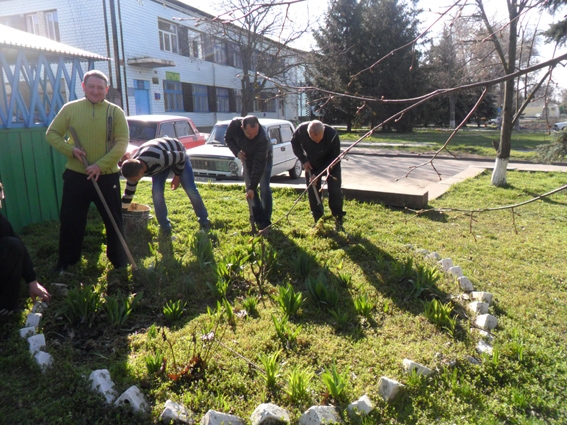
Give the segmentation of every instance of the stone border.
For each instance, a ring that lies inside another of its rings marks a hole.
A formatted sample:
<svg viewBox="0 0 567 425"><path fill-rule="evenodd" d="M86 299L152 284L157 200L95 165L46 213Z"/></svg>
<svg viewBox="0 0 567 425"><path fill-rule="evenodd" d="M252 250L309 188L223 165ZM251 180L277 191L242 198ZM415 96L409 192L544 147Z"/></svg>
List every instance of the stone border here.
<svg viewBox="0 0 567 425"><path fill-rule="evenodd" d="M461 266L455 266L450 258L443 258L436 252L432 252L422 249L415 249L427 259L433 261L446 273L454 277L463 293L457 296L458 300L469 301L465 308L474 318L474 326L479 328L481 337L476 347L477 353L491 355L494 349L490 345L494 338L491 332L498 326L498 319L487 312L493 300L493 294L486 292L475 291L471 281L464 275ZM130 405L134 412L149 412L150 404L137 386L132 386L118 397L108 369L100 369L92 372L89 377L91 389L103 395L108 404L121 405ZM53 358L49 353L42 351L46 344L44 334L37 334L38 328L47 304L38 301L27 317L25 327L20 329L20 335L28 341L30 352L43 372L53 363ZM289 411L270 403L265 403L258 406L250 416L250 423L255 425L291 424ZM312 406L299 417L299 425L342 424L339 412L335 406ZM194 413L168 398L159 419L164 423L195 424ZM240 417L213 410L209 410L200 421L200 425L245 425L245 421ZM399 391L405 385L383 375L378 382L378 392L385 402L390 402L395 399ZM364 416L371 412L375 406L366 394L347 406L346 411L349 416ZM423 376L428 376L434 373L432 369L408 359L402 359L402 369L408 374L414 372ZM67 292L66 284L52 283L63 293ZM467 359L473 364L481 364L480 360L470 355ZM413 249L413 245L406 245L408 249Z"/></svg>

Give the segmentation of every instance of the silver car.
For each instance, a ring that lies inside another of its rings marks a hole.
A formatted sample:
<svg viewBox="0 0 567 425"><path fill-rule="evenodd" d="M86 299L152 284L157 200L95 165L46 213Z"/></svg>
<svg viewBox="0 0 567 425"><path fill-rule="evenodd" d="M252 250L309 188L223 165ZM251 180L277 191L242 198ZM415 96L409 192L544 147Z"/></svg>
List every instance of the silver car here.
<svg viewBox="0 0 567 425"><path fill-rule="evenodd" d="M560 131L564 129L567 125L567 121L565 122L558 122L553 125L552 130L555 131Z"/></svg>
<svg viewBox="0 0 567 425"><path fill-rule="evenodd" d="M233 155L232 151L227 146L224 139L225 133L231 120L217 122L213 128L205 144L187 151L190 159L196 180L242 179L242 162ZM302 165L293 152L291 144L291 139L295 129L292 123L285 120L260 118L259 122L264 128L273 146L273 164L271 177L287 171L292 179L300 178L302 170Z"/></svg>

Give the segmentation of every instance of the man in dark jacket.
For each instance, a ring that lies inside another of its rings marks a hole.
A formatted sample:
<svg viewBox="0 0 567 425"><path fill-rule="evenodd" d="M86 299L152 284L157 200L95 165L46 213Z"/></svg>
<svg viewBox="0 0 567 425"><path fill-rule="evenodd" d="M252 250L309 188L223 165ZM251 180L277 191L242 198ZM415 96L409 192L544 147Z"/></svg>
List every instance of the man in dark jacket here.
<svg viewBox="0 0 567 425"><path fill-rule="evenodd" d="M208 216L208 212L196 186L192 166L184 146L178 139L166 137L151 140L141 145L133 156L123 162L121 170L122 174L127 180L125 191L121 201L123 210L128 208L134 196L138 182L144 176L152 176L152 195L156 216L162 233L166 235L171 234L171 225L164 196L166 178L173 172L172 189L176 190L180 183L188 196L199 222L201 229L207 231L211 226Z"/></svg>
<svg viewBox="0 0 567 425"><path fill-rule="evenodd" d="M294 153L302 163L305 170L306 182L308 186L311 180L325 170L340 154L340 141L337 131L330 126L317 120L299 124L293 135L291 142ZM341 188L341 172L340 161L331 168L327 182L329 201L329 207L334 217L337 229L342 228L344 214L343 207L343 198ZM308 195L312 215L316 223L324 214L323 206L316 194L320 192L321 183L319 178L313 185L314 190L310 188Z"/></svg>
<svg viewBox="0 0 567 425"><path fill-rule="evenodd" d="M8 220L0 213L0 316L10 315L17 309L19 300L21 279L24 279L29 288L29 293L33 301L40 297L43 301L49 302L50 296L48 292L43 286L38 283L32 261L26 248L22 241L14 231ZM2 207L3 191L2 185L0 182L0 208Z"/></svg>
<svg viewBox="0 0 567 425"><path fill-rule="evenodd" d="M236 118L231 121L225 134L225 142L235 156L243 162L246 174L245 179L247 183L246 192L246 198L252 201L252 210L257 227L262 230L271 225L272 197L269 183L273 160L272 147L269 139L264 129L260 124L257 117L250 115L243 118ZM260 199L257 189L260 183Z"/></svg>

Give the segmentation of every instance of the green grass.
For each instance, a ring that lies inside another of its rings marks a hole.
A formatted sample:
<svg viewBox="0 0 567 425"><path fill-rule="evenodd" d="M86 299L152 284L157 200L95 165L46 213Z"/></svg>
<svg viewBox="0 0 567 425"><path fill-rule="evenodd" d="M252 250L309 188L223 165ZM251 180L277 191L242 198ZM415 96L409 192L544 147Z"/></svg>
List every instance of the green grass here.
<svg viewBox="0 0 567 425"><path fill-rule="evenodd" d="M155 219L146 230L129 237L129 245L140 270L112 271L104 253L103 226L95 211L88 225L82 262L72 270L73 275L55 276L48 274L57 257L58 222L28 226L22 234L33 258L41 281L55 294L41 325L54 366L41 374L18 331L26 314L0 323L0 424L156 424L167 398L192 409L198 422L209 409L218 409L246 419L261 402L272 402L289 410L294 423L310 405L335 401L321 375L332 369L349 380L339 398L339 408L367 393L377 406L366 423L427 424L563 424L567 422L567 331L567 280L565 262L567 239L567 195L565 191L515 210L475 214L430 212L419 216L376 204L346 201L345 233L336 233L332 218L313 230L306 200L300 202L288 220L281 220L263 242L278 254L261 289L248 261L230 279L225 298L233 310L229 317L210 288L219 278L217 264L246 256L251 247L247 207L241 187L204 185L199 187L214 226L209 239L213 253L198 235L198 225L186 195L180 190L166 194L176 240L160 237ZM434 251L458 264L477 289L493 293L495 302L489 311L499 319L494 346L496 356L483 358L481 366L468 363L479 338L462 315L458 315L453 333L427 320L423 300L437 299L446 305L448 295L459 293L457 281L445 275L427 279L427 290L415 296L415 280L424 267L437 267L416 250ZM489 172L453 187L430 206L476 209L517 203L565 184L565 173L528 173L509 171L507 188L491 187ZM64 282L71 288L92 285L100 289L99 295L143 294L121 327L112 326L101 308L91 322L69 321L62 315L65 297L54 292L51 282ZM119 393L136 384L150 401L151 414L135 417L125 408L107 407L102 397L90 391L86 379L92 370L108 368ZM278 338L273 317L281 324L282 312L276 297L289 282L304 298L298 315L289 317L286 326L296 337ZM313 298L305 286L305 269L296 265L300 257L310 265L306 273L314 280L324 276L330 288L339 293L338 304L332 307ZM406 384L393 403L384 403L376 387L382 375ZM296 193L278 187L274 191L274 222L292 208ZM401 365L405 357L440 371L425 379L405 375ZM280 367L268 389L259 359L278 354L277 363ZM178 300L187 305L179 319L172 323L162 313L166 303ZM150 182L140 182L135 201L151 204ZM298 370L313 371L308 387L289 381ZM363 297L374 306L365 317L358 314L354 303ZM166 373L159 372L161 357L166 359ZM289 385L298 385L293 397Z"/></svg>
<svg viewBox="0 0 567 425"><path fill-rule="evenodd" d="M451 133L449 129L435 130L419 130L407 134L389 133L375 133L362 141L377 143L376 147L411 152L433 152L439 149L444 145ZM468 130L459 131L447 147L449 151L458 156L471 155L494 157L496 153L492 143L499 140L499 132L494 128L483 128L469 127ZM527 132L515 131L512 135L512 141L511 160L536 160L536 149L538 145L550 143L553 139L553 134L545 131L537 132ZM341 141L349 141L354 142L364 135L367 131L362 130L349 133L344 132L340 133ZM385 143L389 146L380 145Z"/></svg>

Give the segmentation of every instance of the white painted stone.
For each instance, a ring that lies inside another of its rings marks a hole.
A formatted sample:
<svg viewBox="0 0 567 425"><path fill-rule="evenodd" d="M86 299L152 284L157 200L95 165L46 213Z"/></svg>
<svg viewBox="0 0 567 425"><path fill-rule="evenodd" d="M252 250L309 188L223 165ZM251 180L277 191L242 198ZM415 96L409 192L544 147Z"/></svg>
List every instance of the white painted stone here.
<svg viewBox="0 0 567 425"><path fill-rule="evenodd" d="M114 388L114 384L107 369L100 369L92 372L89 377L89 381L91 382L91 387L92 389L101 393L105 396L107 403L110 404L115 400L117 396L117 392Z"/></svg>
<svg viewBox="0 0 567 425"><path fill-rule="evenodd" d="M130 405L134 412L147 412L149 409L149 405L144 396L142 392L136 386L132 386L126 390L114 403L116 406L125 405Z"/></svg>
<svg viewBox="0 0 567 425"><path fill-rule="evenodd" d="M378 385L378 392L386 402L392 401L396 396L403 385L396 381L384 376L380 378Z"/></svg>
<svg viewBox="0 0 567 425"><path fill-rule="evenodd" d="M475 289L474 288L470 280L465 276L461 276L457 279L459 283L459 285L461 290L465 292L471 292Z"/></svg>
<svg viewBox="0 0 567 425"><path fill-rule="evenodd" d="M449 273L458 278L459 277L463 276L463 272L461 267L459 266L452 266L446 271Z"/></svg>
<svg viewBox="0 0 567 425"><path fill-rule="evenodd" d="M492 299L493 297L491 293L475 291L471 293L471 295L472 299L488 303L489 305L492 304Z"/></svg>
<svg viewBox="0 0 567 425"><path fill-rule="evenodd" d="M40 301L37 301L34 305L31 312L34 313L42 313L47 309L48 305L44 302Z"/></svg>
<svg viewBox="0 0 567 425"><path fill-rule="evenodd" d="M21 328L19 332L21 337L26 339L31 336L36 334L36 328L33 326L29 326L27 327Z"/></svg>
<svg viewBox="0 0 567 425"><path fill-rule="evenodd" d="M441 255L436 252L435 251L430 253L426 256L429 259L436 261L442 260L441 259Z"/></svg>
<svg viewBox="0 0 567 425"><path fill-rule="evenodd" d="M368 396L365 394L356 401L351 403L347 407L347 411L350 415L357 414L362 415L366 415L374 409L374 405Z"/></svg>
<svg viewBox="0 0 567 425"><path fill-rule="evenodd" d="M39 325L42 315L41 313L30 313L27 317L25 325L27 327L33 326L37 328Z"/></svg>
<svg viewBox="0 0 567 425"><path fill-rule="evenodd" d="M58 292L62 295L65 296L68 294L68 288L66 284L62 283L52 283L52 286L57 289L55 290Z"/></svg>
<svg viewBox="0 0 567 425"><path fill-rule="evenodd" d="M488 303L479 301L475 301L470 303L467 305L467 309L472 315L486 314L488 313L489 305Z"/></svg>
<svg viewBox="0 0 567 425"><path fill-rule="evenodd" d="M159 417L160 421L166 424L176 423L180 423L191 424L195 422L192 419L192 413L185 408L181 405L168 399L165 404L164 409Z"/></svg>
<svg viewBox="0 0 567 425"><path fill-rule="evenodd" d="M477 352L480 354L487 354L492 355L493 350L492 346L491 346L483 340L480 340L477 345L476 348Z"/></svg>
<svg viewBox="0 0 567 425"><path fill-rule="evenodd" d="M53 361L53 360L52 356L48 353L42 351L38 351L34 356L36 360L42 371L43 372L52 365Z"/></svg>
<svg viewBox="0 0 567 425"><path fill-rule="evenodd" d="M492 343L494 340L494 336L490 333L486 331L478 329L477 328L478 333L486 340L490 343Z"/></svg>
<svg viewBox="0 0 567 425"><path fill-rule="evenodd" d="M498 321L496 317L489 314L483 314L476 317L475 324L481 328L489 331L496 328L498 323Z"/></svg>
<svg viewBox="0 0 567 425"><path fill-rule="evenodd" d="M334 406L311 406L307 411L303 413L299 420L299 425L322 425L341 424L342 422L338 413Z"/></svg>
<svg viewBox="0 0 567 425"><path fill-rule="evenodd" d="M261 404L255 409L250 418L252 425L277 425L290 424L290 417L288 412L284 409L274 404L268 403Z"/></svg>
<svg viewBox="0 0 567 425"><path fill-rule="evenodd" d="M405 371L409 374L410 373L414 370L420 375L429 376L432 372L433 374L433 370L429 368L418 363L412 361L408 359L404 359L403 362L403 367Z"/></svg>
<svg viewBox="0 0 567 425"><path fill-rule="evenodd" d="M38 334L30 337L27 340L29 344L29 348L32 355L34 355L38 352L44 347L45 347L45 338L44 334Z"/></svg>
<svg viewBox="0 0 567 425"><path fill-rule="evenodd" d="M212 410L209 410L204 416L201 421L201 425L243 425L246 423L242 419L237 416L223 413Z"/></svg>
<svg viewBox="0 0 567 425"><path fill-rule="evenodd" d="M453 264L451 259L449 258L444 258L446 259L441 259L438 263L442 268L444 271L448 271L450 267L453 267Z"/></svg>

